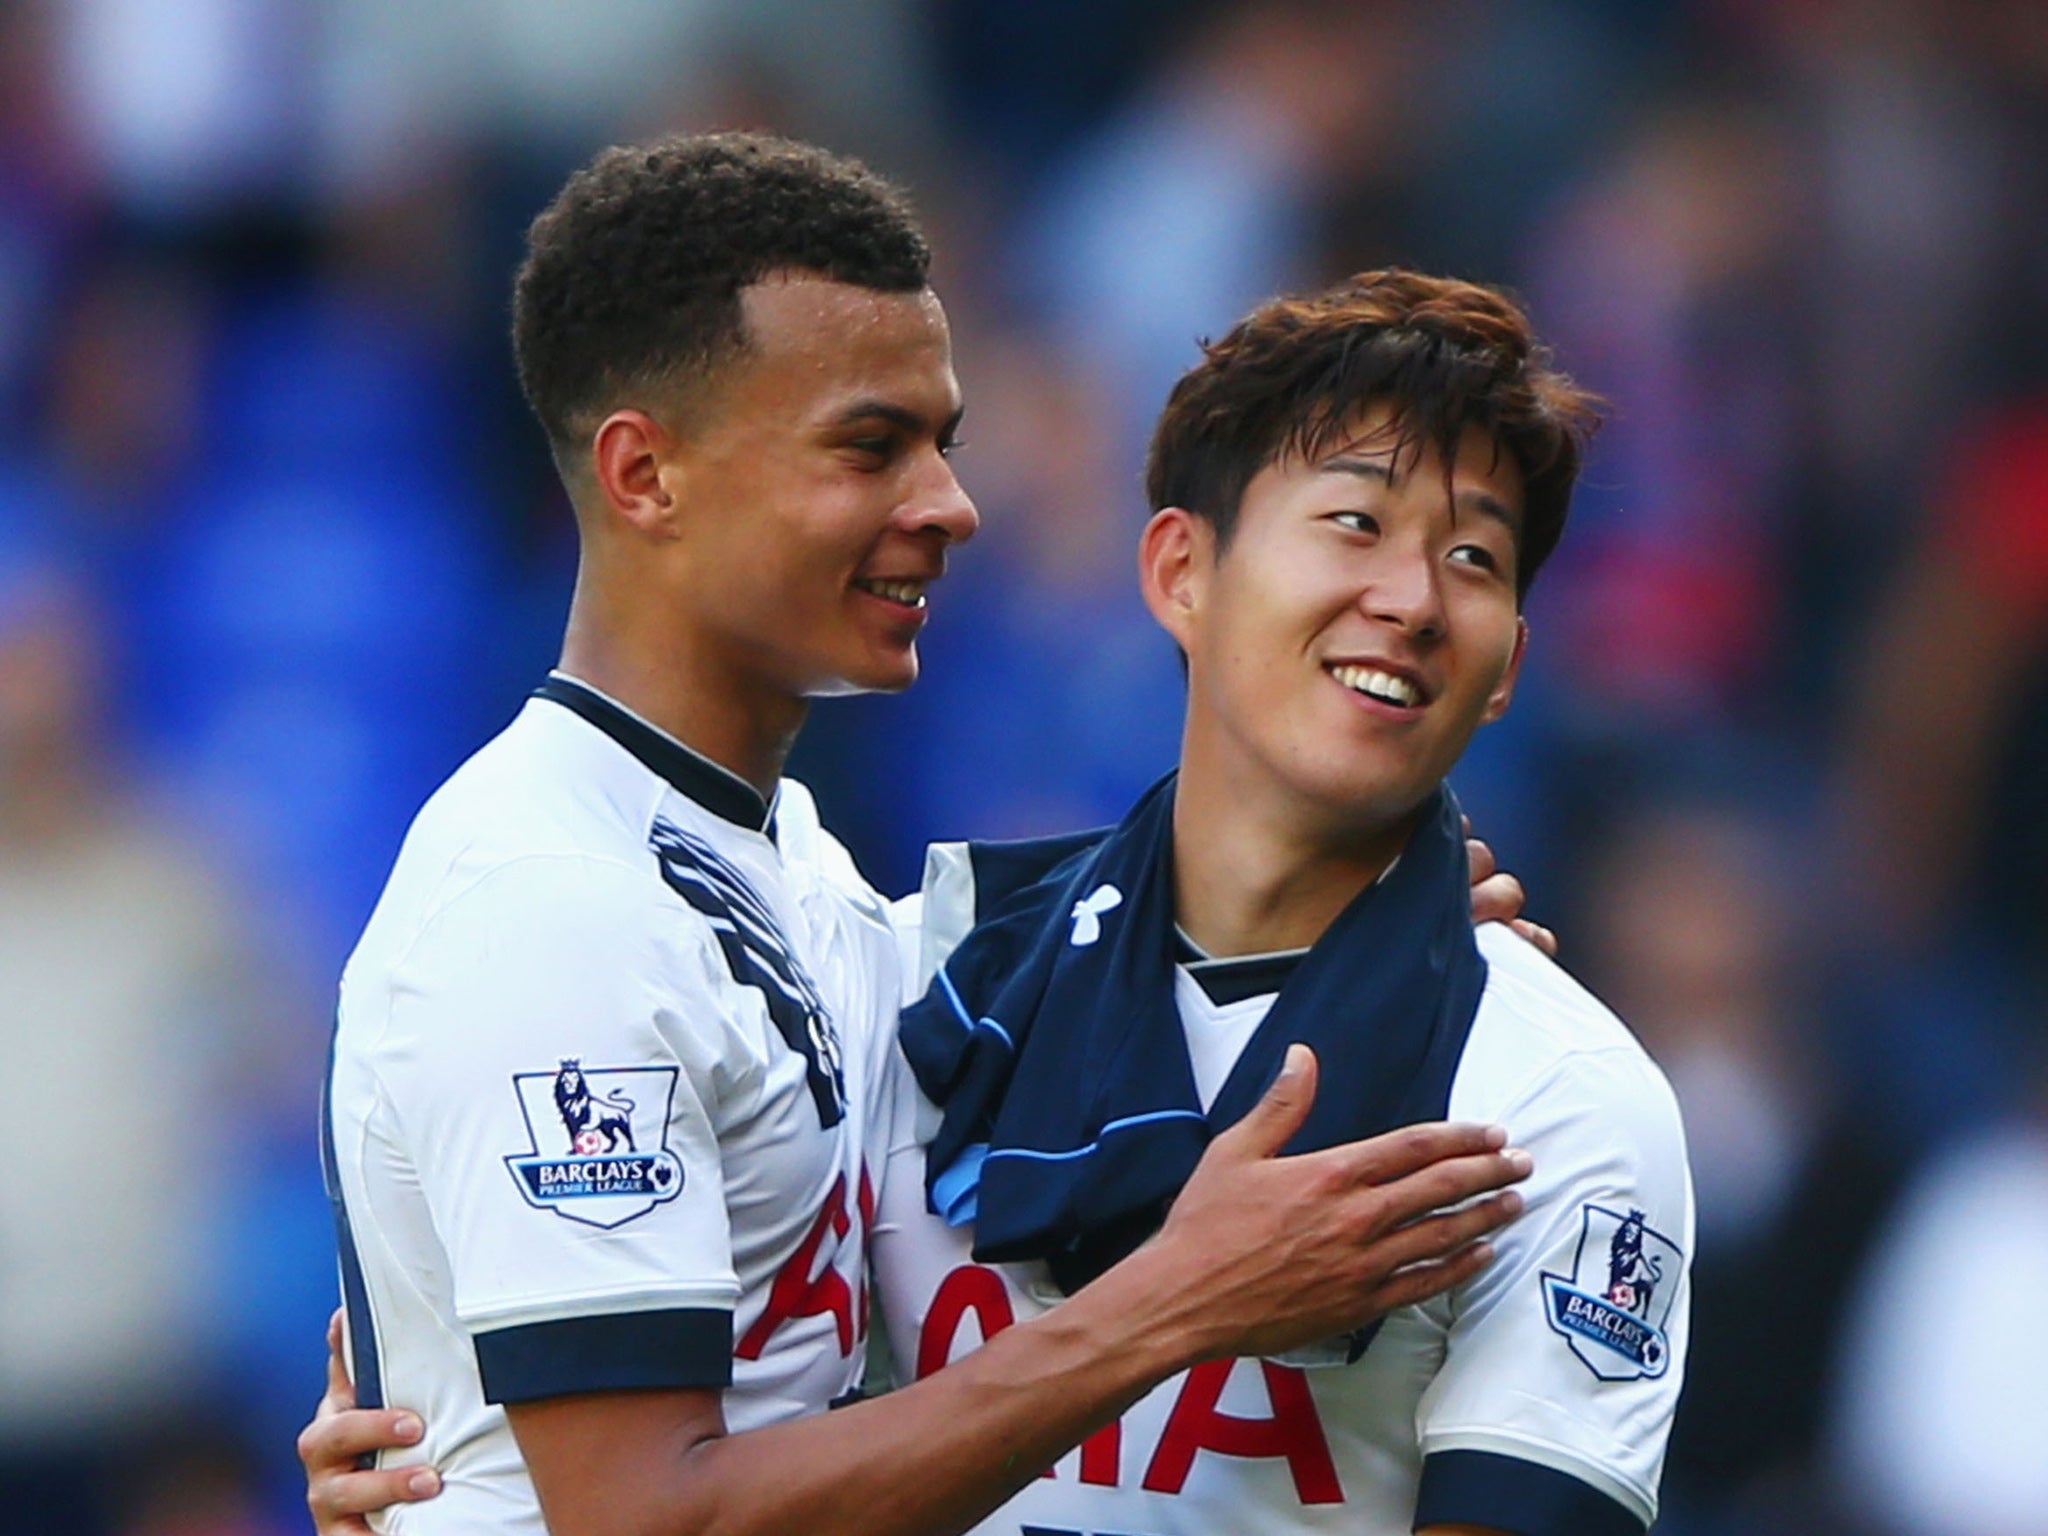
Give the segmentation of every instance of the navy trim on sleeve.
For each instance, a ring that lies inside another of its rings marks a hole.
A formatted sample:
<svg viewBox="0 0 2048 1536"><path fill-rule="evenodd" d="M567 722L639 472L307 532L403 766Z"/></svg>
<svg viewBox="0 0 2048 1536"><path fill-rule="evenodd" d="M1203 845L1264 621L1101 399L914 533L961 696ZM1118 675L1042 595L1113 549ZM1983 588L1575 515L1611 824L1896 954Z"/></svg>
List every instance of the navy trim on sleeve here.
<svg viewBox="0 0 2048 1536"><path fill-rule="evenodd" d="M628 1389L726 1388L731 1383L732 1325L730 1312L705 1307L570 1318L504 1328L477 1334L474 1344L486 1401L496 1404L521 1402L576 1393Z"/></svg>
<svg viewBox="0 0 2048 1536"><path fill-rule="evenodd" d="M320 1128L323 1179L335 1226L342 1298L347 1318L348 1361L354 1385L357 1407L378 1409L384 1405L381 1377L381 1356L365 1279L343 1193L334 1133L332 1103L336 1036L331 1034L327 1073L321 1085Z"/></svg>
<svg viewBox="0 0 2048 1536"><path fill-rule="evenodd" d="M1602 1491L1562 1471L1502 1454L1465 1449L1433 1453L1424 1460L1413 1528L1420 1530L1432 1525L1471 1525L1491 1528L1515 1536L1643 1536L1646 1527L1633 1513Z"/></svg>

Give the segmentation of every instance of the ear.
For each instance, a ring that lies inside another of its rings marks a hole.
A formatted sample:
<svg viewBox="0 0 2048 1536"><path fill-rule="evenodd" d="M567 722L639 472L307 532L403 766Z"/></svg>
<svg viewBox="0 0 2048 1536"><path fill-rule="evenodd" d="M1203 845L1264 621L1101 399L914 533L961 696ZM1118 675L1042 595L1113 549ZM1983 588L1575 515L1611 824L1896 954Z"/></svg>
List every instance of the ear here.
<svg viewBox="0 0 2048 1536"><path fill-rule="evenodd" d="M615 411L600 424L593 437L592 468L600 505L611 515L643 532L658 537L673 537L679 503L672 482L676 467L673 436L659 421L644 411L629 408Z"/></svg>
<svg viewBox="0 0 2048 1536"><path fill-rule="evenodd" d="M1526 652L1529 630L1526 619L1518 616L1513 648L1501 678L1489 695L1481 720L1481 724L1490 724L1505 714L1510 704Z"/></svg>
<svg viewBox="0 0 2048 1536"><path fill-rule="evenodd" d="M1214 532L1208 521L1181 508L1169 507L1156 512L1142 531L1139 548L1140 591L1155 620L1172 636L1184 653L1189 651L1208 586L1208 576L1214 562Z"/></svg>

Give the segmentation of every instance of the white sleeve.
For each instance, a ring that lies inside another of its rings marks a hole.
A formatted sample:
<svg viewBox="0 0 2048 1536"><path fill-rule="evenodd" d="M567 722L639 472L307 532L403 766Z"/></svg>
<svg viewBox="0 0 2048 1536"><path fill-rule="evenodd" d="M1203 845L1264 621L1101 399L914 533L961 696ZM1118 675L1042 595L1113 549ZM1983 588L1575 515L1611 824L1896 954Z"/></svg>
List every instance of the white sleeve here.
<svg viewBox="0 0 2048 1536"><path fill-rule="evenodd" d="M1667 1435L1680 1389L1688 1329L1692 1199L1678 1108L1661 1074L1632 1045L1568 1055L1494 1118L1535 1161L1523 1214L1497 1238L1495 1262L1450 1297L1446 1359L1418 1408L1418 1433L1425 1461L1416 1522L1494 1526L1533 1536L1635 1536L1652 1521Z"/></svg>
<svg viewBox="0 0 2048 1536"><path fill-rule="evenodd" d="M723 1049L729 1025L717 974L688 914L656 923L642 873L590 858L527 858L495 871L434 916L395 973L390 1022L372 1049L378 1077L446 1256L454 1314L474 1338L488 1400L510 1401L616 1387L723 1387L730 1379L731 1315L737 1295L716 1126L720 1100L746 1087L730 1078L747 1056Z"/></svg>

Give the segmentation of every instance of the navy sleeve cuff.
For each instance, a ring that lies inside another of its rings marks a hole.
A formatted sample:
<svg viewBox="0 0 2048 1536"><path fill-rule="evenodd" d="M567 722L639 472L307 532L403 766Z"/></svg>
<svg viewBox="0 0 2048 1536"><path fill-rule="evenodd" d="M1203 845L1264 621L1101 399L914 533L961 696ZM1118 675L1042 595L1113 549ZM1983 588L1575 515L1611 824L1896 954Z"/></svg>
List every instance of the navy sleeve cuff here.
<svg viewBox="0 0 2048 1536"><path fill-rule="evenodd" d="M522 1402L577 1393L629 1389L726 1388L731 1382L732 1316L725 1310L688 1308L562 1319L495 1330L475 1335L474 1345L486 1401L497 1404Z"/></svg>
<svg viewBox="0 0 2048 1536"><path fill-rule="evenodd" d="M1566 1472L1498 1453L1460 1450L1431 1454L1424 1461L1413 1528L1421 1530L1433 1525L1470 1525L1491 1528L1515 1536L1644 1536L1645 1524L1612 1497Z"/></svg>

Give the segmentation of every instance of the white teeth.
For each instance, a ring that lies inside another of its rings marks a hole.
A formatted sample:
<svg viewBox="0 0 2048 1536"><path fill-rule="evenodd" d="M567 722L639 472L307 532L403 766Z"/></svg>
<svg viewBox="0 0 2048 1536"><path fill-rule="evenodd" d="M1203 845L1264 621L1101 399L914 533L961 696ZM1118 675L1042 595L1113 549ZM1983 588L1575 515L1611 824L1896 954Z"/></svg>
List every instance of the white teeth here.
<svg viewBox="0 0 2048 1536"><path fill-rule="evenodd" d="M912 607L923 607L925 602L924 591L926 583L918 580L865 580L855 583L862 589L879 596Z"/></svg>
<svg viewBox="0 0 2048 1536"><path fill-rule="evenodd" d="M1334 678L1348 688L1387 703L1403 707L1410 707L1420 702L1420 689L1410 680L1369 667L1350 665L1340 665L1330 669Z"/></svg>

